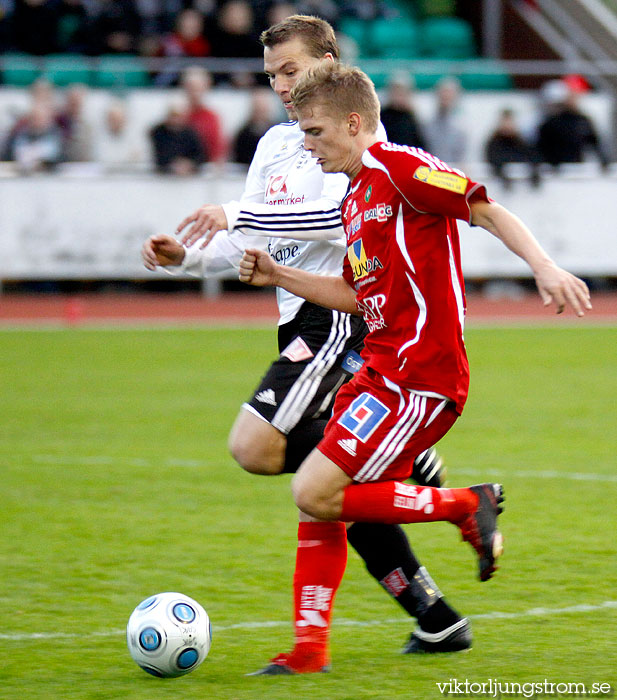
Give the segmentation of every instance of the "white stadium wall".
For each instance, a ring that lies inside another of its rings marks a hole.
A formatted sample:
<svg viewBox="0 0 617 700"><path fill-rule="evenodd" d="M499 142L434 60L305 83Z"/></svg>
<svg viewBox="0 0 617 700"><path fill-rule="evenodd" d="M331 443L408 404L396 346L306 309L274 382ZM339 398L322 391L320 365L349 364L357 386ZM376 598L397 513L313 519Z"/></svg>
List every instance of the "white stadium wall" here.
<svg viewBox="0 0 617 700"><path fill-rule="evenodd" d="M158 176L85 176L70 175L4 179L0 184L0 279L126 279L152 278L139 261L141 244L151 234L164 232L171 233L183 217L204 202L220 202L239 197L244 177L240 174L221 177L214 173L196 178L180 179ZM531 189L525 181L517 181L511 191L505 192L499 183L490 178L482 178L492 196L518 214L531 228L547 250L561 264L577 274L599 276L617 276L617 236L614 229L617 216L617 174L605 175L591 167L545 181L540 189ZM469 277L479 278L529 275L527 267L485 231L460 224L464 272Z"/></svg>
<svg viewBox="0 0 617 700"><path fill-rule="evenodd" d="M10 168L0 170L0 280L39 279L153 278L141 265L139 253L143 239L156 232L173 232L178 222L202 203L227 201L241 195L244 175L234 167L219 171L209 165L204 175L186 180L154 175L146 163L138 174L106 175L94 164L68 164L59 174L30 177L13 177ZM532 190L524 180L517 181L511 191L504 191L499 183L487 176L486 166L481 163L483 144L494 126L501 108L513 107L523 130L531 130L537 118L536 93L514 92L466 93L461 106L461 122L469 133L468 157L462 165L472 178L486 182L491 195L523 218L555 259L570 270L582 275L617 276L617 168L603 174L594 161L545 179L541 189ZM528 276L527 267L482 231L461 224L464 272L470 277ZM147 129L162 119L174 92L158 90L133 90L125 96L135 142L147 153ZM227 136L231 137L247 117L249 106L248 94L235 90L213 90L209 97L210 105L220 113ZM28 92L4 88L0 90L0 142L15 117L27 110ZM611 103L605 95L586 95L580 106L593 118L602 136L608 137ZM112 96L108 91L90 91L86 112L94 125L99 123ZM416 108L421 121L429 120L434 105L432 93L424 92L416 94Z"/></svg>

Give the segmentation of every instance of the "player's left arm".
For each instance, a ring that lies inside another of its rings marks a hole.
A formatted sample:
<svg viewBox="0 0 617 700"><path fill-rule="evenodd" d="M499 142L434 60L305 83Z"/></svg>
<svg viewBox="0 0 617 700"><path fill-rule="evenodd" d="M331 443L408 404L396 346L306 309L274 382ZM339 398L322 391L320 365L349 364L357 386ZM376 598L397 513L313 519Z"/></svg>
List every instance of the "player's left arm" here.
<svg viewBox="0 0 617 700"><path fill-rule="evenodd" d="M523 222L508 210L496 202L477 199L470 203L471 215L471 223L485 229L501 240L510 250L527 262L533 272L537 287L545 306L555 303L557 313L562 313L567 303L571 306L578 316L584 316L584 310L592 309L589 290L584 281L556 265Z"/></svg>

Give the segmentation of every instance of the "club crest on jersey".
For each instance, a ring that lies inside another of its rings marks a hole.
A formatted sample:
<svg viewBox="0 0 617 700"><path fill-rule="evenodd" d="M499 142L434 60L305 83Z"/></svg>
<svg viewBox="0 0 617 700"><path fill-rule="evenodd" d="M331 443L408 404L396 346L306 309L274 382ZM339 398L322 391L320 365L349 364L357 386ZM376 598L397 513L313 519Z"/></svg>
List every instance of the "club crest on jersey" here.
<svg viewBox="0 0 617 700"><path fill-rule="evenodd" d="M354 282L365 277L378 269L384 268L381 262L376 256L371 259L367 258L362 239L361 238L351 243L347 250L347 254L350 265L352 269Z"/></svg>
<svg viewBox="0 0 617 700"><path fill-rule="evenodd" d="M370 184L365 193L365 197L364 198L366 203L368 203L371 197L372 193L372 184L371 186Z"/></svg>
<svg viewBox="0 0 617 700"><path fill-rule="evenodd" d="M355 399L337 422L344 427L355 437L365 443L384 420L390 412L390 409L369 393L364 392Z"/></svg>
<svg viewBox="0 0 617 700"><path fill-rule="evenodd" d="M467 179L456 173L433 169L426 166L419 166L413 174L413 178L439 188L444 189L461 194L465 194L468 182Z"/></svg>

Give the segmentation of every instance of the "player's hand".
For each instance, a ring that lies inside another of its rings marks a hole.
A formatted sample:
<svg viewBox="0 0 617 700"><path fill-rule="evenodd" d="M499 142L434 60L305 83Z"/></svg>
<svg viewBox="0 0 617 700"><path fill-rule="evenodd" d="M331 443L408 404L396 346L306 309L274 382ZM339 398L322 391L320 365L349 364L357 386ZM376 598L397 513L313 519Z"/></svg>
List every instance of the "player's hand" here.
<svg viewBox="0 0 617 700"><path fill-rule="evenodd" d="M186 233L180 239L182 243L188 247L202 239L201 248L205 248L210 242L216 233L221 230L227 229L228 223L223 207L219 205L208 204L199 208L192 214L184 219L177 228L176 233L178 236L188 226L192 224Z"/></svg>
<svg viewBox="0 0 617 700"><path fill-rule="evenodd" d="M570 305L579 317L583 316L586 310L592 309L589 290L585 282L572 274L553 264L548 264L535 273L535 278L538 289L545 306L555 303L556 313L560 314L564 311L566 304Z"/></svg>
<svg viewBox="0 0 617 700"><path fill-rule="evenodd" d="M244 253L239 265L239 279L243 282L255 286L272 286L276 285L276 275L278 266L270 255L264 251L257 249L248 249Z"/></svg>
<svg viewBox="0 0 617 700"><path fill-rule="evenodd" d="M146 240L142 247L142 259L145 267L153 272L157 266L176 266L181 264L185 255L185 250L181 244L173 237L165 234L158 234L152 236Z"/></svg>

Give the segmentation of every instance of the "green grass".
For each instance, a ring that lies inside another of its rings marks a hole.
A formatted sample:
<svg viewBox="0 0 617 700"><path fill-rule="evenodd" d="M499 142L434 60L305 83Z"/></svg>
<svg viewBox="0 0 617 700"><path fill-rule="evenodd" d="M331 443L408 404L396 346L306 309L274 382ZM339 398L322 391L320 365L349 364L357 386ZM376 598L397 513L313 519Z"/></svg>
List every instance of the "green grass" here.
<svg viewBox="0 0 617 700"><path fill-rule="evenodd" d="M406 527L414 546L453 606L472 617L475 640L472 652L450 656L402 657L398 652L412 625L366 573L353 553L337 599L332 637L334 670L328 677L244 678L291 642L290 584L295 553L296 516L289 492L289 478L250 477L234 465L226 450L226 435L241 402L246 399L275 352L273 329L0 331L3 385L0 427L0 699L99 699L332 700L440 698L436 682L465 681L610 683L617 692L617 474L615 466L617 372L615 328L565 328L471 329L467 335L473 387L465 414L440 446L454 486L495 478L506 484L507 506L502 522L507 551L497 577L484 585L476 581L474 556L452 527L442 523ZM133 607L146 596L162 590L179 590L198 599L208 610L215 628L211 655L197 671L182 679L161 681L142 673L128 656L122 631Z"/></svg>

